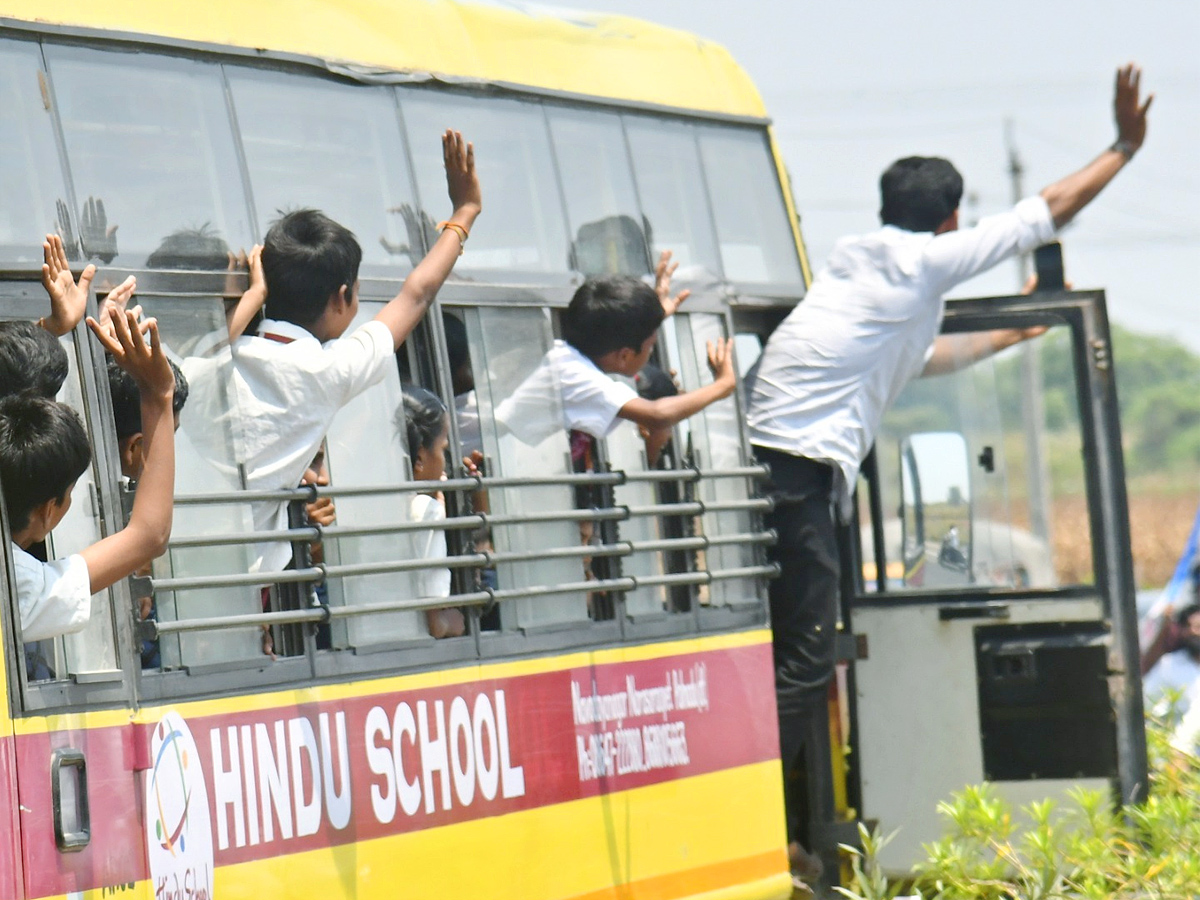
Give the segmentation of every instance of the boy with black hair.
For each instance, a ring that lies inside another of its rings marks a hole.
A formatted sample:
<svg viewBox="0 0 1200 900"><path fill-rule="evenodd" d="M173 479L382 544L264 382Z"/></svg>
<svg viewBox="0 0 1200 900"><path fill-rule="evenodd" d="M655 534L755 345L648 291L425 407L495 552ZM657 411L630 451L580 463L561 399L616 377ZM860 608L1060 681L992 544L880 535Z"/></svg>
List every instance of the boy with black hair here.
<svg viewBox="0 0 1200 900"><path fill-rule="evenodd" d="M433 246L407 277L398 295L381 309L375 319L346 334L358 311L358 270L363 254L354 234L315 209L287 213L268 230L260 256L264 283L240 303L231 322L231 332L250 320L254 304L265 299L265 316L256 334L239 336L232 345L234 407L238 413L237 456L244 469L246 489L270 490L296 487L319 447L336 413L349 401L383 379L389 365L395 366L395 351L420 321L460 255L482 203L472 146L457 132L448 130L442 136L443 156L453 212ZM252 504L256 531L287 528L287 506L279 500ZM291 558L290 543L260 543L254 572L281 571Z"/></svg>
<svg viewBox="0 0 1200 900"><path fill-rule="evenodd" d="M110 316L103 328L90 318L87 322L107 349L139 385L146 457L140 486L127 527L69 557L44 563L25 551L45 538L69 511L73 487L90 463L91 453L86 431L73 409L52 400L27 394L0 399L0 480L10 528L23 641L32 642L83 629L89 620L91 596L133 573L164 552L171 529L174 473L174 444L172 424L172 398L175 381L159 341L156 321L152 319L139 328L134 312Z"/></svg>
<svg viewBox="0 0 1200 900"><path fill-rule="evenodd" d="M632 276L589 277L576 292L561 319L563 340L556 340L536 370L497 408L496 418L525 444L536 445L560 428L602 439L616 427L619 419L628 419L650 432L660 432L733 393L736 383L730 339L707 344L708 363L715 381L693 391L652 399L642 398L629 383L612 378L613 374L633 378L646 366L657 341L658 328L689 294L686 290L672 299L669 282L677 264L671 264L669 251L663 253L657 265L655 288Z"/></svg>
<svg viewBox="0 0 1200 900"><path fill-rule="evenodd" d="M134 482L139 481L145 460L145 444L142 424L140 392L135 379L112 357L107 357L107 372L118 442L119 457L122 475ZM180 415L188 397L189 385L183 373L175 363L167 360L174 379L174 389L172 406L174 430L178 430Z"/></svg>
<svg viewBox="0 0 1200 900"><path fill-rule="evenodd" d="M47 330L34 322L18 320L0 321L0 396L9 396L21 393L29 393L39 397L53 399L61 388L68 373L68 357L58 339Z"/></svg>

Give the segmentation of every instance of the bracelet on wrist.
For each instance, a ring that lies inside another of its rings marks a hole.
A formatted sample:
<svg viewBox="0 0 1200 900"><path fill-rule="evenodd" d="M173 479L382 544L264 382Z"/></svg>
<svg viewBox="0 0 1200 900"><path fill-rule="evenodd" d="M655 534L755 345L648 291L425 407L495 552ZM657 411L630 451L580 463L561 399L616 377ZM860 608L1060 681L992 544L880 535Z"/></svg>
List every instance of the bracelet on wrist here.
<svg viewBox="0 0 1200 900"><path fill-rule="evenodd" d="M448 229L452 231L458 236L460 243L460 251L459 255L461 256L465 250L465 244L469 236L468 230L463 226L453 222L448 221L444 221L437 224L438 232L443 232Z"/></svg>
<svg viewBox="0 0 1200 900"><path fill-rule="evenodd" d="M1120 138L1111 145L1110 149L1121 154L1127 161L1131 160L1135 154L1137 149L1129 140Z"/></svg>

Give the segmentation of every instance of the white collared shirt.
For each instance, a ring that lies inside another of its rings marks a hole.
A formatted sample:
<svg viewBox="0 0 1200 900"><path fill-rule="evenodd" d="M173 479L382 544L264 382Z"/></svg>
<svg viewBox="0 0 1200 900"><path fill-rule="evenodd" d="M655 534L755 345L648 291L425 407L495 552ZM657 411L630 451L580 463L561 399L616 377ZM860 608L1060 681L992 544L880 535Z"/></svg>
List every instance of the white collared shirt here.
<svg viewBox="0 0 1200 900"><path fill-rule="evenodd" d="M247 490L276 490L296 487L319 448L337 412L354 397L383 380L388 365L395 365L393 336L387 326L378 321L367 322L348 335L322 344L307 330L287 322L264 319L256 335L243 335L232 344L234 405L237 414L234 434L236 458L244 467ZM287 528L287 504L278 500L252 503L254 526L259 531ZM254 572L281 571L291 558L291 544L275 542L257 544Z"/></svg>
<svg viewBox="0 0 1200 900"><path fill-rule="evenodd" d="M605 438L619 423L618 414L622 407L639 396L632 385L600 370L593 361L565 341L556 340L539 365L512 394L496 407L496 420L524 443L534 447L556 432L579 430L597 438Z"/></svg>
<svg viewBox="0 0 1200 900"><path fill-rule="evenodd" d="M42 562L12 542L11 547L15 569L17 596L21 626L21 641L34 642L82 630L89 622L91 607L90 575L85 559L77 554L48 562Z"/></svg>
<svg viewBox="0 0 1200 900"><path fill-rule="evenodd" d="M1046 201L1039 196L1025 199L1007 212L981 219L977 226L939 235L912 232L891 226L840 240L803 300L771 335L760 359L750 396L748 418L751 444L835 464L842 474L843 498L853 489L860 464L872 445L884 413L906 384L923 370L941 326L944 308L943 295L960 283L1017 254L1028 251L1052 238L1055 227Z"/></svg>

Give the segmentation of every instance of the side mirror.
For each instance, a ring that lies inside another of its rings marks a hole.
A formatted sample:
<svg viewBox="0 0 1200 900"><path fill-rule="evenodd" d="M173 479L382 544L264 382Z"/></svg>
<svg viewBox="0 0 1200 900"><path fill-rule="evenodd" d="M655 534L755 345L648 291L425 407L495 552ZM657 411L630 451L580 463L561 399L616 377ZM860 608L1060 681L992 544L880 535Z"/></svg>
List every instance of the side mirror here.
<svg viewBox="0 0 1200 900"><path fill-rule="evenodd" d="M914 433L903 440L900 447L902 549L905 587L937 589L972 583L972 515L969 455L965 438L957 432Z"/></svg>

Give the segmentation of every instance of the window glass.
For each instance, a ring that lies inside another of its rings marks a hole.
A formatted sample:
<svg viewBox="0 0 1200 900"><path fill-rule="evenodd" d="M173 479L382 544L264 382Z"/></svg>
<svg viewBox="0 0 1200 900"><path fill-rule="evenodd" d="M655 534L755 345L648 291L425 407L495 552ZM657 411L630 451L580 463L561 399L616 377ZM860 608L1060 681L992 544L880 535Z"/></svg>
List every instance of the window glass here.
<svg viewBox="0 0 1200 900"><path fill-rule="evenodd" d="M447 195L440 136L448 126L460 131L473 144L487 212L475 224L458 269L499 269L538 272L566 272L569 267L567 234L544 115L539 104L492 98L482 101L425 90L406 90L399 93L424 214L435 223L447 218L452 210Z"/></svg>
<svg viewBox="0 0 1200 900"><path fill-rule="evenodd" d="M393 93L390 89L327 83L317 79L232 69L228 72L261 235L282 212L302 208L318 208L356 234L363 249L365 264L409 267L424 256L425 227L417 213Z"/></svg>
<svg viewBox="0 0 1200 900"><path fill-rule="evenodd" d="M742 420L735 395L709 406L686 421L682 430L691 462L703 470L736 468L745 464L740 425ZM721 340L725 335L724 319L719 314L676 314L665 323L674 332L667 347L673 347L682 389L686 391L694 390L713 380L707 364L707 342ZM720 605L755 601L759 589L753 578L716 579L700 601ZM707 536L746 534L754 530L753 516L747 511L710 511L701 516L701 529ZM698 486L698 498L707 504L743 500L753 492L746 478L704 478ZM751 544L733 544L709 547L705 552L705 566L710 572L756 565L755 550Z"/></svg>
<svg viewBox="0 0 1200 900"><path fill-rule="evenodd" d="M1045 588L1094 583L1094 572L1085 486L1085 459L1068 329L1060 326L1027 347L1042 355L1044 411L1039 414L1022 385L1022 346L946 375L914 380L885 417L875 446L879 461L889 589L932 590L975 585L982 587ZM1041 473L1031 470L1031 459L1047 462ZM873 583L875 567L869 563L865 581ZM951 336L964 343L972 334ZM863 547L871 547L868 530Z"/></svg>
<svg viewBox="0 0 1200 900"><path fill-rule="evenodd" d="M347 403L335 416L326 439L329 479L334 489L399 483L412 479L412 469L405 438L399 369L389 365L383 380ZM351 536L325 540L325 561L330 566L376 563L427 557L429 532L406 532L402 534ZM333 626L332 647L358 647L418 639L428 636L425 615L417 610L351 617ZM423 598L427 581L419 571L353 575L329 580L330 605L357 605L384 600ZM336 497L337 525L353 527L405 523L415 520L414 512L425 509L420 494L392 494ZM364 301L350 330L374 318L384 304Z"/></svg>
<svg viewBox="0 0 1200 900"><path fill-rule="evenodd" d="M490 309L467 310L465 316L476 391L481 441L488 473L506 477L565 475L571 471L571 449L563 423L559 388L542 361L553 340L548 309ZM499 553L570 547L592 542L598 529L560 521L496 526L491 537ZM528 628L588 619L587 597L579 593L540 598L518 599L501 607L501 620L504 628ZM574 493L568 485L538 485L492 489L487 493L492 514L502 516L572 510L576 506ZM577 583L584 579L584 567L579 558L545 559L500 563L495 577L501 590L538 585Z"/></svg>
<svg viewBox="0 0 1200 900"><path fill-rule="evenodd" d="M54 86L80 213L80 231L87 257L130 267L225 269L229 251L249 249L253 239L219 67L198 62L47 46L46 53Z"/></svg>
<svg viewBox="0 0 1200 900"><path fill-rule="evenodd" d="M547 113L566 203L575 267L586 275L617 274L640 275L650 271L646 237L620 118L616 114L549 108Z"/></svg>
<svg viewBox="0 0 1200 900"><path fill-rule="evenodd" d="M802 284L802 278L797 250L783 200L776 166L763 131L715 126L700 126L698 130L702 157L716 224L721 257L726 278L734 282Z"/></svg>
<svg viewBox="0 0 1200 900"><path fill-rule="evenodd" d="M680 266L677 276L680 280L705 282L721 276L721 269L694 128L691 124L627 115L624 119L632 155L637 186L649 233L653 257L657 258L663 250L671 250Z"/></svg>
<svg viewBox="0 0 1200 900"><path fill-rule="evenodd" d="M172 540L223 534L252 534L253 522L249 504L196 504L179 501L190 496L239 490L241 479L234 448L232 365L223 306L220 297L177 297L139 293L137 297L147 315L157 317L163 343L188 380L188 397L180 413L176 441L176 474ZM162 668L201 667L261 658L261 636L258 628L185 633L161 638L158 655ZM155 614L163 621L250 614L262 611L261 591L256 585L161 592L155 599ZM154 563L155 579L209 576L248 572L254 556L251 545L234 544L206 547L175 547ZM149 665L154 647L143 647Z"/></svg>
<svg viewBox="0 0 1200 900"><path fill-rule="evenodd" d="M42 259L41 245L46 233L62 232L71 253L78 252L72 241L66 203L66 193L53 131L52 114L43 101L39 79L41 59L36 45L0 40L0 134L6 136L0 142L0 243L0 262L11 265L30 264L40 266Z"/></svg>

